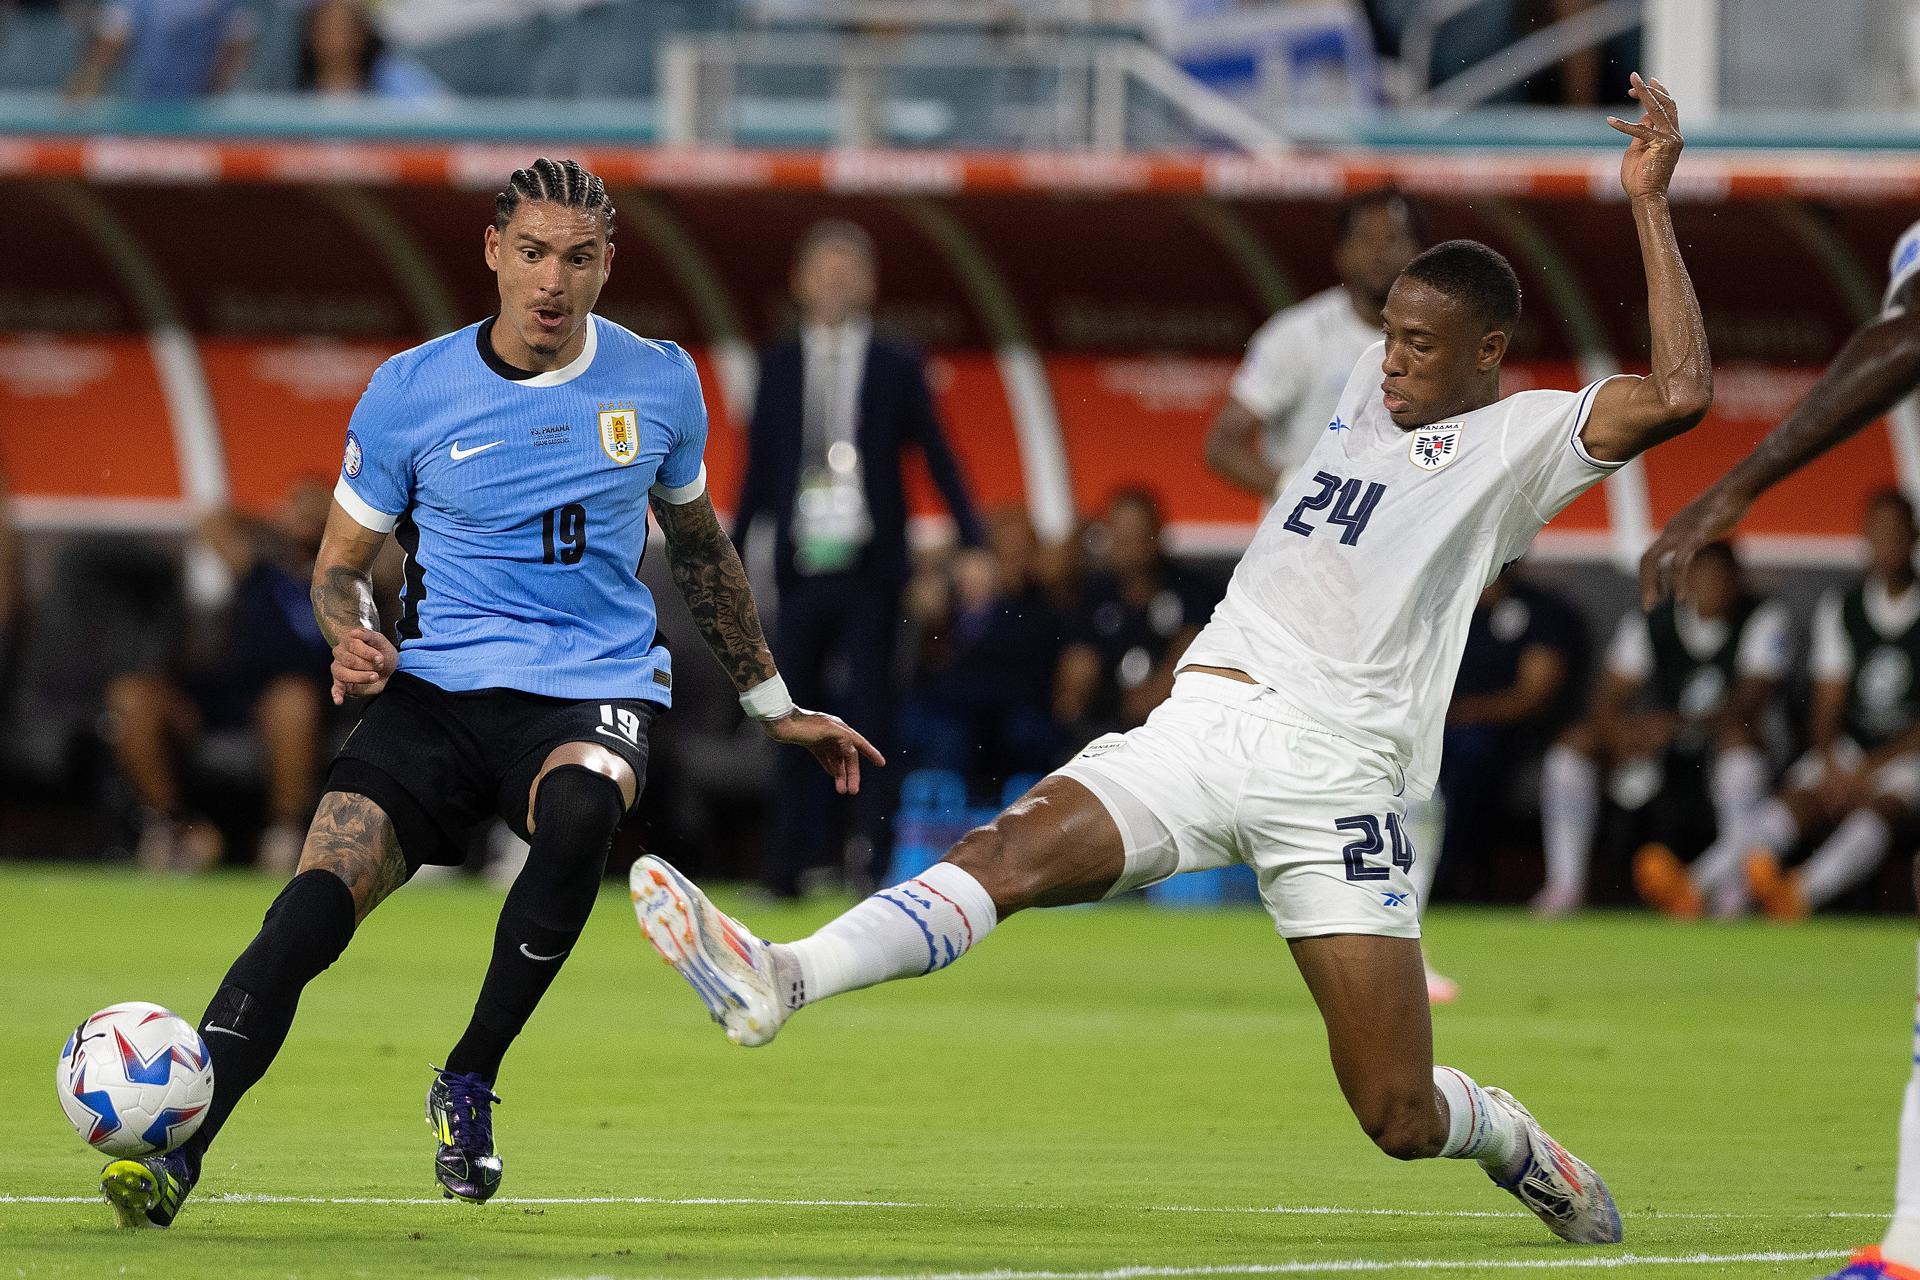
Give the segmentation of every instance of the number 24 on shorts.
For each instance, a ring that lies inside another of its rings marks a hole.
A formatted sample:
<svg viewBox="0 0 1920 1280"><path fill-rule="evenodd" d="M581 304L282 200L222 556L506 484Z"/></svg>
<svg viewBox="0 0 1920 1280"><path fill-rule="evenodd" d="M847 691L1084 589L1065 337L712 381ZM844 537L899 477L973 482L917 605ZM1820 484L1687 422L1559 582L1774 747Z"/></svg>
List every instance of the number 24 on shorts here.
<svg viewBox="0 0 1920 1280"><path fill-rule="evenodd" d="M1381 820L1372 815L1358 815L1335 820L1335 830L1356 833L1357 837L1342 849L1348 881L1382 881L1392 877L1388 866L1367 865L1366 858L1380 854L1386 847L1387 841L1383 840ZM1391 864L1406 872L1415 864L1415 854L1411 841L1405 836L1398 814L1388 813L1384 820L1385 833L1391 844Z"/></svg>

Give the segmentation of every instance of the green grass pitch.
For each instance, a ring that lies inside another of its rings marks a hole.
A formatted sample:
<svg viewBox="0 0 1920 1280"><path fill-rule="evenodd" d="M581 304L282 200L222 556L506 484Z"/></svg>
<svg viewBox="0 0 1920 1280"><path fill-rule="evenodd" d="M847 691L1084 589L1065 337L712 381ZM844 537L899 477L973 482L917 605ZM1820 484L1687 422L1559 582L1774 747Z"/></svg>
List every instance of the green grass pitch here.
<svg viewBox="0 0 1920 1280"><path fill-rule="evenodd" d="M100 1160L70 1132L52 1096L57 1050L79 1017L114 1000L155 999L193 1018L276 890L256 877L153 881L130 873L0 869L0 1277L918 1276L1399 1275L1480 1276L1815 1277L1845 1249L1878 1238L1891 1195L1914 966L1913 927L1898 920L1704 928L1609 913L1549 927L1515 914L1441 909L1428 924L1432 958L1465 985L1464 1001L1435 1015L1440 1058L1511 1089L1611 1182L1627 1220L1626 1246L1584 1250L1556 1242L1473 1168L1443 1161L1401 1166L1374 1152L1350 1119L1332 1080L1317 1019L1284 949L1258 911L1166 912L1125 905L1019 917L949 974L847 997L803 1014L766 1050L729 1047L686 988L643 945L623 895L604 895L583 942L506 1065L496 1123L507 1172L501 1198L480 1208L439 1201L421 1107L428 1074L463 1026L488 950L497 897L475 884L406 889L372 918L344 959L310 989L282 1059L234 1117L181 1221L169 1232L118 1233L92 1193ZM746 913L770 937L789 937L831 913L825 905Z"/></svg>

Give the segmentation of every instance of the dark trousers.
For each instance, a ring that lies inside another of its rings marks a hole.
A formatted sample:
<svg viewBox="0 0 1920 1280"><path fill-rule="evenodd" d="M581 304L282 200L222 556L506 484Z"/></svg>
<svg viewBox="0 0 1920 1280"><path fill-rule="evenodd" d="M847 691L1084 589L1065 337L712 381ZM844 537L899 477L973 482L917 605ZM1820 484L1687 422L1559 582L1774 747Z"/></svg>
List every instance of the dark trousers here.
<svg viewBox="0 0 1920 1280"><path fill-rule="evenodd" d="M1515 732L1508 727L1482 724L1446 729L1438 784L1445 801L1443 857L1436 879L1435 897L1479 899L1490 892L1488 851L1504 824L1508 788L1517 745Z"/></svg>
<svg viewBox="0 0 1920 1280"><path fill-rule="evenodd" d="M852 834L863 839L862 864L847 868L856 875L877 881L890 855L891 816L902 762L893 758L896 694L894 686L901 584L894 579L847 573L781 578L775 640L777 660L794 700L804 708L839 714L891 760L884 771L863 762L861 793L852 802ZM778 750L776 781L761 880L769 891L786 896L797 892L802 873L812 867L842 864L842 808L830 779L810 754L791 747Z"/></svg>

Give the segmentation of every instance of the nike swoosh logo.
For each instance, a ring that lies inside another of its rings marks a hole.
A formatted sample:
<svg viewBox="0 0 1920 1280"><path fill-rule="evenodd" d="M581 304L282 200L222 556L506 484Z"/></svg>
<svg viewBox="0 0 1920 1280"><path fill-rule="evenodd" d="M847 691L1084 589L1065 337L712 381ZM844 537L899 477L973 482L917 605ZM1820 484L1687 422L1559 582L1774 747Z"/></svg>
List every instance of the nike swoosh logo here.
<svg viewBox="0 0 1920 1280"><path fill-rule="evenodd" d="M210 1024L205 1027L206 1032L224 1034L244 1040L250 1040L250 1037L233 1030L215 1025Z"/></svg>
<svg viewBox="0 0 1920 1280"><path fill-rule="evenodd" d="M519 948L521 953L529 959L539 962L546 962L557 961L569 953L569 949L550 956L538 955L530 951L526 944L522 943Z"/></svg>
<svg viewBox="0 0 1920 1280"><path fill-rule="evenodd" d="M450 450L450 456L453 461L457 462L505 443L505 440L498 440L487 444L464 450L460 446L458 441L454 442Z"/></svg>

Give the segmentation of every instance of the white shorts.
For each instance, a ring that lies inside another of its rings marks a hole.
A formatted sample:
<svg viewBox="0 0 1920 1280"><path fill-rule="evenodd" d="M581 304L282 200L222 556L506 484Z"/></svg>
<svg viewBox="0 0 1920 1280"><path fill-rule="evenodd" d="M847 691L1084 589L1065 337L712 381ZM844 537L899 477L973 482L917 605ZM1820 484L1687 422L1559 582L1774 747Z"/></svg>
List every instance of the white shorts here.
<svg viewBox="0 0 1920 1280"><path fill-rule="evenodd" d="M1869 781L1869 789L1874 797L1888 796L1898 800L1910 808L1920 810L1920 753L1907 753L1893 757L1875 770ZM1816 750L1809 750L1790 767L1784 779L1784 785L1791 790L1814 790L1822 784L1826 773L1824 756ZM1844 768L1857 770L1867 753L1854 740L1842 737L1835 742L1833 752Z"/></svg>
<svg viewBox="0 0 1920 1280"><path fill-rule="evenodd" d="M1404 769L1395 760L1311 724L1271 689L1203 673L1177 676L1172 696L1138 729L1097 739L1056 772L1083 784L1103 803L1123 835L1126 868L1112 894L1155 884L1176 874L1245 862L1257 873L1261 896L1281 936L1291 939L1342 933L1419 938L1419 909L1407 873L1415 854L1404 830Z"/></svg>

